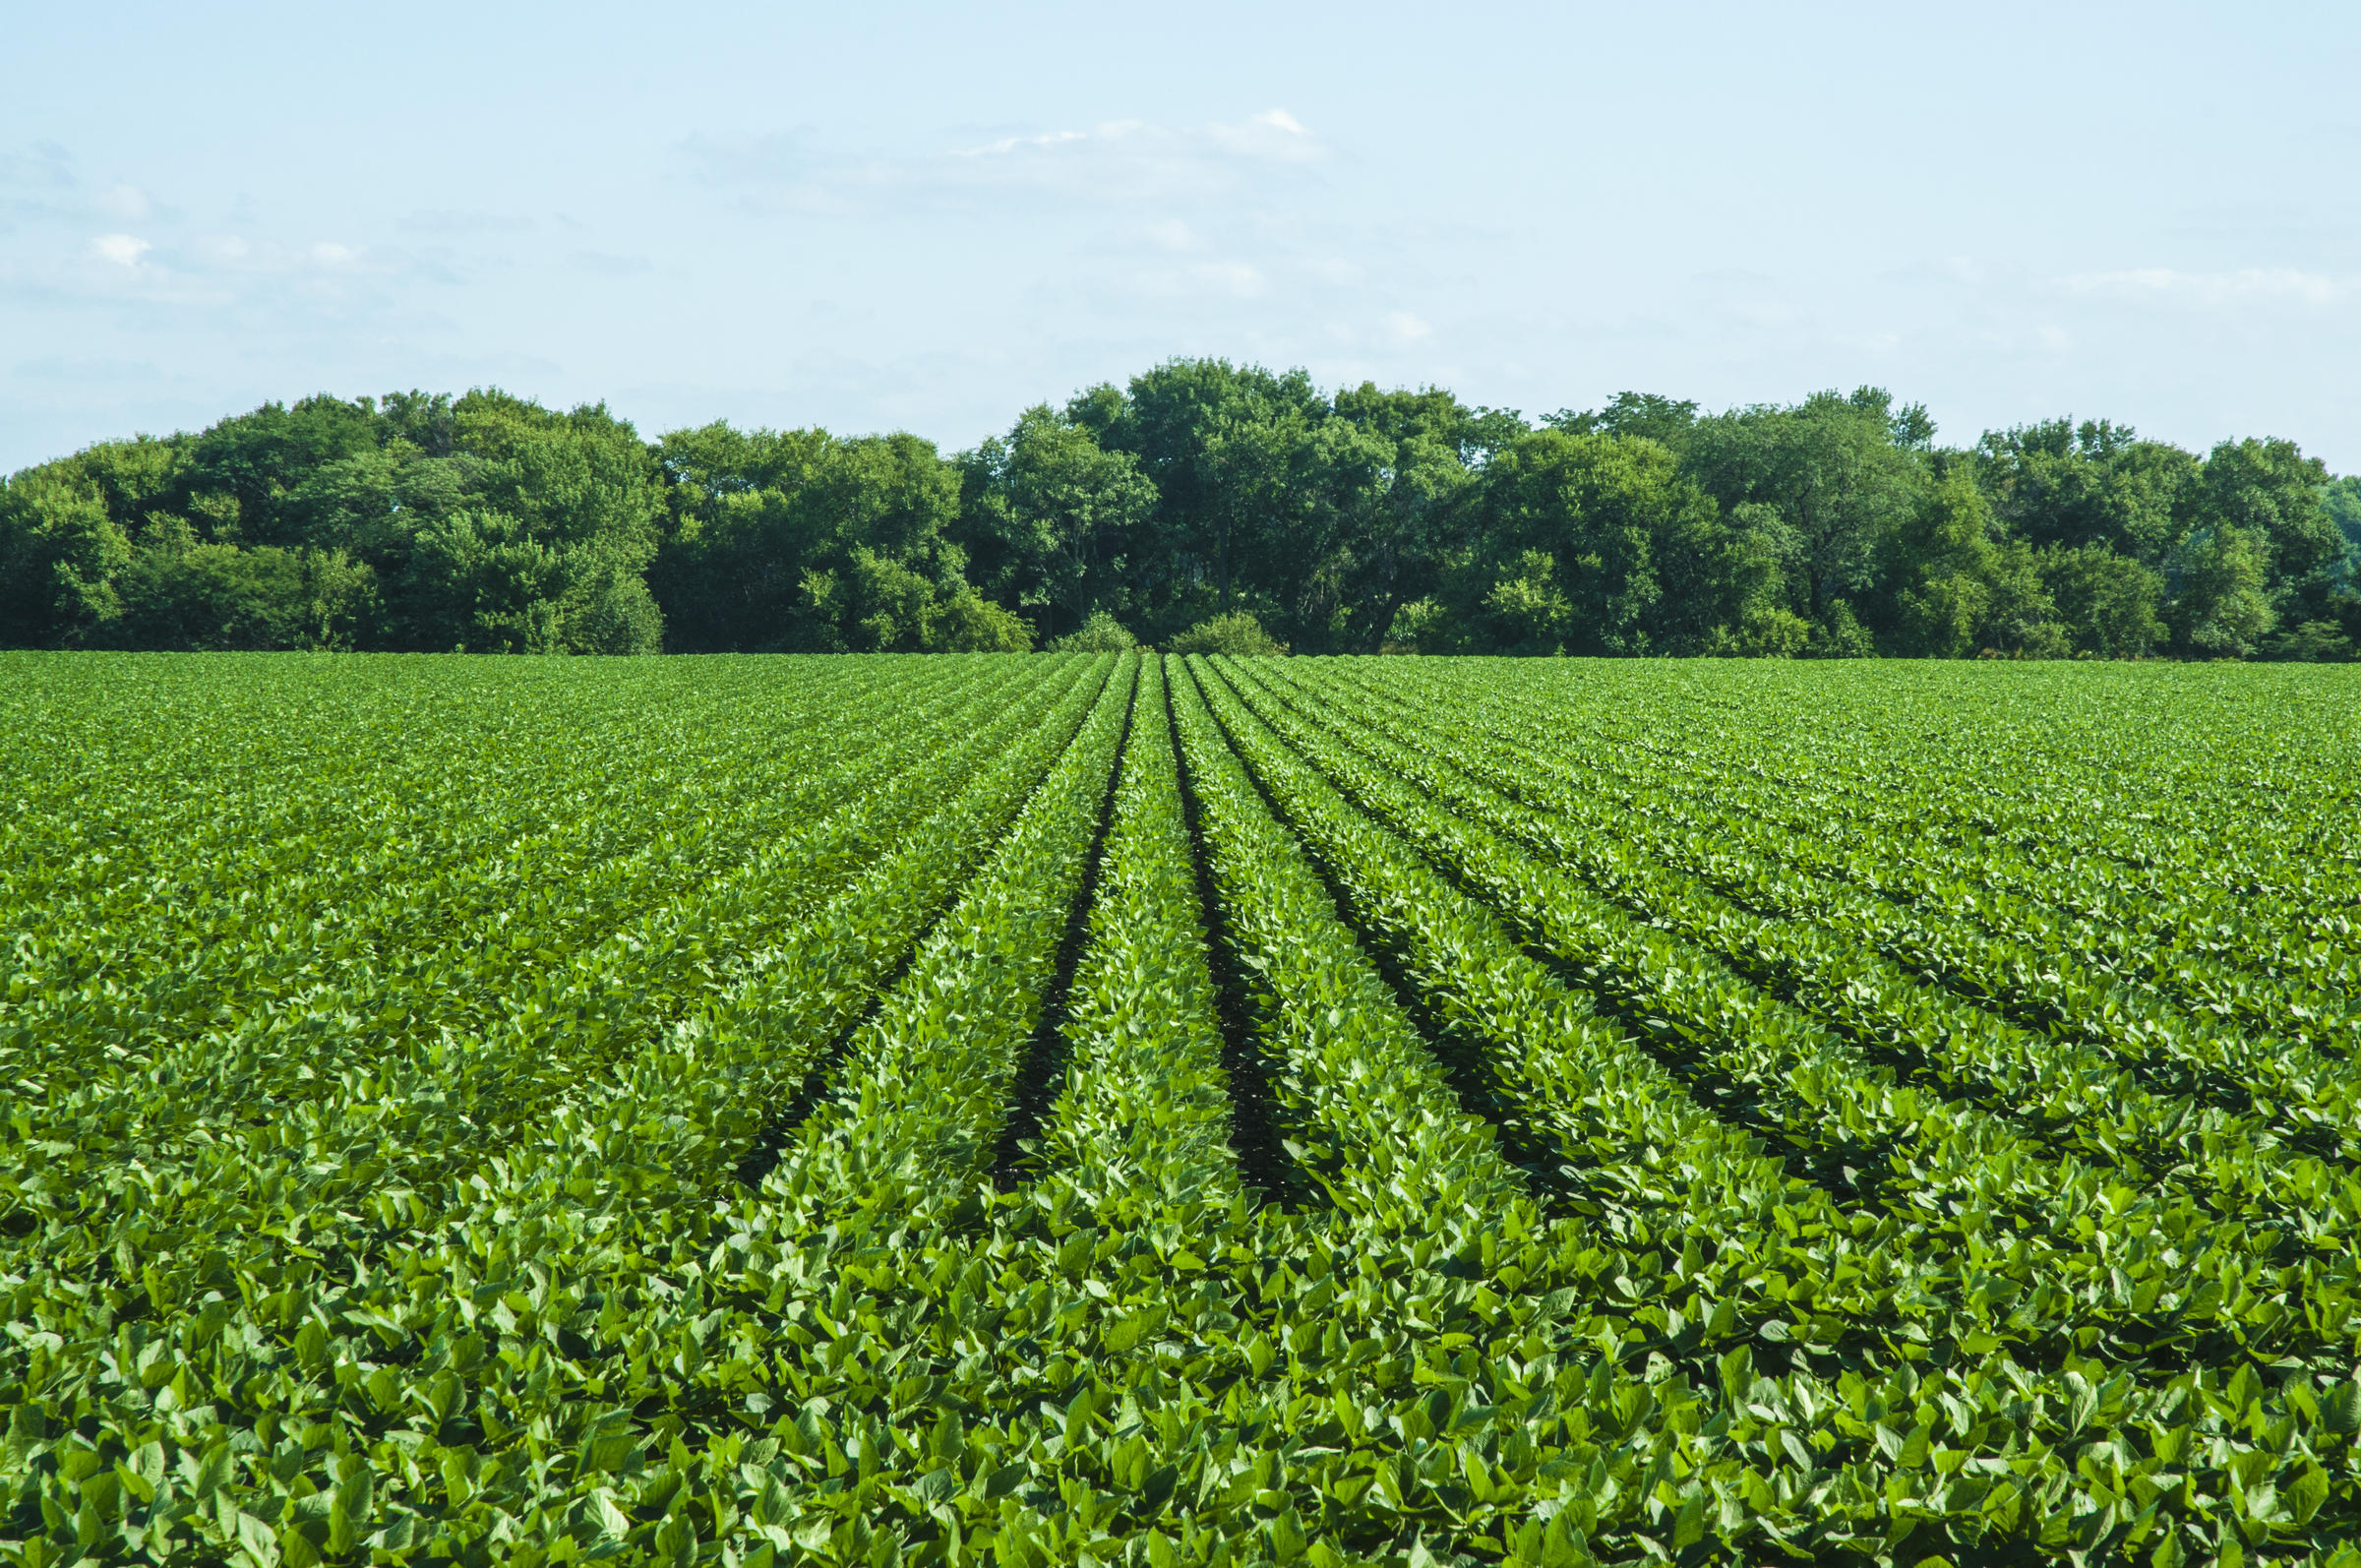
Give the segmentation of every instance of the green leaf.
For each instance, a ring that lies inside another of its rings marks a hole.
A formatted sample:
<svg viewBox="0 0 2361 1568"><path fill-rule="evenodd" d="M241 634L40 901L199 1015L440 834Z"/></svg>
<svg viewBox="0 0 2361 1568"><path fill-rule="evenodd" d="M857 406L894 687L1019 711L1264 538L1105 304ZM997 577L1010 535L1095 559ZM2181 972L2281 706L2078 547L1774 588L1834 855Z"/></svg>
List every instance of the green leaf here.
<svg viewBox="0 0 2361 1568"><path fill-rule="evenodd" d="M593 1488L590 1497L590 1512L592 1521L609 1539L621 1541L631 1533L632 1520L617 1504L613 1493L605 1487Z"/></svg>
<svg viewBox="0 0 2361 1568"><path fill-rule="evenodd" d="M1706 1493L1701 1489L1692 1492L1683 1500L1676 1516L1673 1533L1674 1550L1682 1549L1703 1539L1706 1533L1705 1505Z"/></svg>
<svg viewBox="0 0 2361 1568"><path fill-rule="evenodd" d="M2287 1500L2291 1514L2298 1525L2308 1525L2331 1495L2331 1483L2328 1474L2316 1464L2307 1464L2303 1473L2287 1490Z"/></svg>

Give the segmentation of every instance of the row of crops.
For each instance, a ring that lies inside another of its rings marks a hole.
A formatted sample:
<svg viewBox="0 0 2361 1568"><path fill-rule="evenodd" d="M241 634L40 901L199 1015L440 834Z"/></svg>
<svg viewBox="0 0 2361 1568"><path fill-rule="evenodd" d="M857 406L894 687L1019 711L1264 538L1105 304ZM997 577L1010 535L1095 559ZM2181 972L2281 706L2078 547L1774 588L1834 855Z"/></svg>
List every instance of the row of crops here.
<svg viewBox="0 0 2361 1568"><path fill-rule="evenodd" d="M635 661L0 659L0 1562L284 1563L1137 1565L1743 1562L2361 1564L2361 688L2331 668L1816 669L1506 661L1163 659L1135 655Z"/></svg>

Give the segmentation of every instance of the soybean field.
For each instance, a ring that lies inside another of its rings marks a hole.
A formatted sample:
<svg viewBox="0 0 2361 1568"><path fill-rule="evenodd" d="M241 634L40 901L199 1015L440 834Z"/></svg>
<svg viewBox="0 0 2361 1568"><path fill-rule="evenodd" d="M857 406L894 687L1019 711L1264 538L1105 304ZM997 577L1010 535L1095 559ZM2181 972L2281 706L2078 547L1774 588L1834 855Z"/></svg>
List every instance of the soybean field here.
<svg viewBox="0 0 2361 1568"><path fill-rule="evenodd" d="M1227 1565L2306 1563L2361 1568L2361 671L2350 667L1191 658L1137 653L595 660L0 654L0 1563L201 1565Z"/></svg>

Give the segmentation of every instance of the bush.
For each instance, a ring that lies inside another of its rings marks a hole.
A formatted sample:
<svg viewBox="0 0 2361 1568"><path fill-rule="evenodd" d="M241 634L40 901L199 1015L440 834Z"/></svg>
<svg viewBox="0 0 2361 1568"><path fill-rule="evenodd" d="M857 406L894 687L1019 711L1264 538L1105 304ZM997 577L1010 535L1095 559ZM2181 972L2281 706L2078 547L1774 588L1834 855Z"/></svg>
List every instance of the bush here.
<svg viewBox="0 0 2361 1568"><path fill-rule="evenodd" d="M340 649L352 647L357 630L373 613L377 596L373 572L341 551L290 550L269 546L246 550L229 544L194 542L184 524L139 549L116 578L123 612L92 640L143 649L216 651L225 650Z"/></svg>
<svg viewBox="0 0 2361 1568"><path fill-rule="evenodd" d="M1025 652L1032 647L1032 632L1019 616L976 594L972 588L962 585L941 607L932 621L924 647L929 651L989 652Z"/></svg>
<svg viewBox="0 0 2361 1568"><path fill-rule="evenodd" d="M1048 652L1090 652L1124 651L1136 646L1136 637L1111 615L1102 610L1094 610L1081 626L1072 633L1053 639L1045 645Z"/></svg>
<svg viewBox="0 0 2361 1568"><path fill-rule="evenodd" d="M1197 624L1170 640L1167 651L1178 654L1197 653L1247 656L1282 655L1288 651L1287 646L1272 637L1253 615L1241 610L1213 617Z"/></svg>
<svg viewBox="0 0 2361 1568"><path fill-rule="evenodd" d="M570 651L592 654L648 655L662 652L664 626L662 613L642 577L619 572L607 577L569 618L566 644Z"/></svg>
<svg viewBox="0 0 2361 1568"><path fill-rule="evenodd" d="M2313 619L2270 638L2264 644L2263 655L2267 659L2288 662L2344 662L2354 657L2354 645L2336 623Z"/></svg>
<svg viewBox="0 0 2361 1568"><path fill-rule="evenodd" d="M1866 658L1875 656L1874 644L1847 602L1841 598L1833 601L1824 620L1809 626L1803 656L1817 658Z"/></svg>
<svg viewBox="0 0 2361 1568"><path fill-rule="evenodd" d="M1707 639L1703 651L1711 657L1794 658L1803 655L1810 641L1811 625L1787 609L1767 604L1754 604L1743 610L1738 628L1717 627Z"/></svg>

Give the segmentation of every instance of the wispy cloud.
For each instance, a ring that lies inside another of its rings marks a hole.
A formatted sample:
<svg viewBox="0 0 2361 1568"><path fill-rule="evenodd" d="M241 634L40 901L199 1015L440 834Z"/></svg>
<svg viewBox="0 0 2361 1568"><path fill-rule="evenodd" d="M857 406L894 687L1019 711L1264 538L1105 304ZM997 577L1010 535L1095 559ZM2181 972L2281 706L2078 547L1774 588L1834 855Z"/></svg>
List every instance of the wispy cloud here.
<svg viewBox="0 0 2361 1568"><path fill-rule="evenodd" d="M2323 272L2280 268L2253 268L2222 271L2186 271L2165 267L2078 273L2062 279L2062 287L2070 293L2123 300L2219 305L2259 302L2287 302L2313 306L2335 305L2355 296L2355 279Z"/></svg>
<svg viewBox="0 0 2361 1568"><path fill-rule="evenodd" d="M63 210L69 199L80 202L79 187L68 151L58 144L44 142L17 151L0 151L0 208L23 214Z"/></svg>
<svg viewBox="0 0 2361 1568"><path fill-rule="evenodd" d="M153 209L153 204L145 192L133 185L119 184L100 194L92 204L100 211L122 219L135 221L149 216Z"/></svg>
<svg viewBox="0 0 2361 1568"><path fill-rule="evenodd" d="M812 179L823 166L816 151L814 133L808 127L749 137L691 136L678 145L681 154L704 183L716 185L771 185L800 183Z"/></svg>
<svg viewBox="0 0 2361 1568"><path fill-rule="evenodd" d="M1327 149L1309 130L1283 108L1272 108L1236 124L1218 123L1208 127L1206 133L1214 143L1241 156L1307 162L1325 156Z"/></svg>
<svg viewBox="0 0 2361 1568"><path fill-rule="evenodd" d="M734 139L692 137L678 151L703 183L824 211L849 211L885 203L904 210L914 203L959 203L978 196L1027 190L1072 202L1130 206L1238 191L1263 171L1317 162L1329 155L1325 143L1288 111L1275 107L1239 121L1173 127L1135 119L1109 120L1084 128L1016 131L937 151L899 153L826 152L808 129Z"/></svg>
<svg viewBox="0 0 2361 1568"><path fill-rule="evenodd" d="M1089 140L1095 135L1101 137L1117 137L1140 129L1139 122L1115 122L1100 128L1096 133L1066 130L1032 136L1011 136L975 148L956 150L952 155L963 157L989 157L1004 155L1026 148L1049 147Z"/></svg>
<svg viewBox="0 0 2361 1568"><path fill-rule="evenodd" d="M459 209L422 209L410 212L398 220L398 227L409 232L439 237L467 237L508 234L532 230L537 222L532 216L516 212Z"/></svg>
<svg viewBox="0 0 2361 1568"><path fill-rule="evenodd" d="M647 257L577 248L570 257L571 266L581 271L609 276L627 276L646 274L654 271L654 264Z"/></svg>

